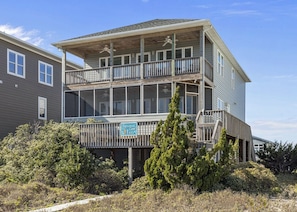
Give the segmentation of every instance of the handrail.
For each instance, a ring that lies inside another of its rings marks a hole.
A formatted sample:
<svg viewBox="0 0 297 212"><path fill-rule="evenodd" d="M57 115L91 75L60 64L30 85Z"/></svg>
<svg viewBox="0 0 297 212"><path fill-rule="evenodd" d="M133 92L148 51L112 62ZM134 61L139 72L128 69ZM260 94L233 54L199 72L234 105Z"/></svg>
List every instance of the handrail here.
<svg viewBox="0 0 297 212"><path fill-rule="evenodd" d="M119 80L138 79L144 79L156 77L162 77L174 75L192 74L201 73L200 65L202 58L200 57L193 57L189 58L180 58L173 60L169 60L148 62L131 64L122 65L105 67L86 69L74 70L65 70L65 85L78 84L84 84L98 82ZM212 80L213 74L213 69L212 65L206 62L206 70L205 74L208 78Z"/></svg>

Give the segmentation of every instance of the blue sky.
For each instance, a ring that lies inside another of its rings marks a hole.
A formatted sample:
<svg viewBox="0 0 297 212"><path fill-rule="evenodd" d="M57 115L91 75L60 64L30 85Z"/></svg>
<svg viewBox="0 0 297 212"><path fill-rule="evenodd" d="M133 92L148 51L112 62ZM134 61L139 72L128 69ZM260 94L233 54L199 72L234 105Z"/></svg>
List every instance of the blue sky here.
<svg viewBox="0 0 297 212"><path fill-rule="evenodd" d="M57 55L62 55L51 43L79 36L114 28L159 18L176 18L209 19L234 56L253 82L247 84L246 97L246 121L252 128L252 134L273 141L292 142L297 143L297 97L296 93L297 85L297 0L254 0L250 1L234 0L177 0L173 1L165 0L71 0L53 0L49 1L41 0L28 0L24 1L18 0L1 0L0 7L0 30L38 46ZM82 62L72 57L68 57L76 62Z"/></svg>

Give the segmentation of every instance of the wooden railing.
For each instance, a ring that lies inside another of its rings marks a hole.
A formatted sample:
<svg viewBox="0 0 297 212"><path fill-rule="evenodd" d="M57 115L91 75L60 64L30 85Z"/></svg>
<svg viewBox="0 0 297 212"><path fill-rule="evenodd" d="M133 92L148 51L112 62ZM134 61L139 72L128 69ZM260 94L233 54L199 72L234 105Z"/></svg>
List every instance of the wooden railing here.
<svg viewBox="0 0 297 212"><path fill-rule="evenodd" d="M196 120L197 130L196 132L198 140L204 141L207 142L216 142L212 139L218 140L216 139L219 139L220 132L216 132L215 131L215 126L218 121L221 122L222 127L217 129L225 128L228 135L245 140L251 141L252 138L250 126L241 120L237 118L229 113L223 110L208 110L204 111L200 111L197 116ZM217 136L212 136L214 135L215 132Z"/></svg>
<svg viewBox="0 0 297 212"><path fill-rule="evenodd" d="M169 76L172 74L171 71L171 60L166 60L168 61L162 61L152 62L144 63L143 67L144 69L144 78L158 77L165 76Z"/></svg>
<svg viewBox="0 0 297 212"><path fill-rule="evenodd" d="M146 121L142 122L137 122L138 128L138 135L135 137L120 137L120 123L100 123L80 124L80 136L79 140L81 145L90 148L112 148L145 147L153 147L150 143L150 135L156 128L158 121Z"/></svg>
<svg viewBox="0 0 297 212"><path fill-rule="evenodd" d="M124 80L143 79L157 77L162 77L174 75L192 74L197 73L201 73L200 68L200 63L202 58L196 57L191 58L185 58L173 60L160 61L141 63L107 67L90 69L78 70L67 70L65 74L65 81L66 85L79 84L85 84L89 83L109 81ZM205 64L205 76L211 80L213 80L213 68L211 64L206 61Z"/></svg>

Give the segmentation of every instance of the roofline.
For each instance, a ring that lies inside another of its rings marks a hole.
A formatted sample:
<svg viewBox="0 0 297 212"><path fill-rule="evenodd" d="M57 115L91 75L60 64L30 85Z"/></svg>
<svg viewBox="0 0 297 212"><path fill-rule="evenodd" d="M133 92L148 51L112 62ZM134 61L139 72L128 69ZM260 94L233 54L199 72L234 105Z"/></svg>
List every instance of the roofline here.
<svg viewBox="0 0 297 212"><path fill-rule="evenodd" d="M0 31L0 39L10 43L21 47L29 51L47 58L55 61L59 63L63 63L62 62L61 56L56 55L39 47L33 45L29 43L18 38ZM73 62L67 61L67 66L70 66L71 68L78 69L82 67L82 66L77 64Z"/></svg>
<svg viewBox="0 0 297 212"><path fill-rule="evenodd" d="M205 29L206 34L215 39L213 39L220 48L225 55L231 62L234 67L239 73L245 82L251 82L251 80L239 64L224 42L214 28L211 23L208 19L199 19L197 20L193 20L186 22L179 23L167 25L153 27L141 29L127 31L109 34L86 37L66 40L58 42L51 44L58 48L67 50L67 46L69 46L78 44L82 44L90 42L95 42L105 40L114 39L131 36L147 34L154 33L162 31L167 31L188 28L193 27L206 26L210 27Z"/></svg>
<svg viewBox="0 0 297 212"><path fill-rule="evenodd" d="M192 21L173 24L160 26L153 27L141 29L127 31L109 34L103 35L73 39L63 41L54 43L51 45L57 46L55 47L63 49L63 47L67 47L69 45L79 44L98 41L109 39L113 39L125 37L130 36L140 35L153 33L161 31L166 31L180 29L192 27L202 26L207 25L211 25L210 21L205 19L202 19L198 20L192 20Z"/></svg>
<svg viewBox="0 0 297 212"><path fill-rule="evenodd" d="M227 46L221 38L220 36L212 25L211 26L210 30L206 29L206 34L213 38L212 40L215 41L218 46L221 50L223 54L224 52L225 57L229 58L229 59L236 70L239 71L239 72L241 76L245 81L246 82L251 82L251 80L247 75L243 69L239 64L238 62L233 55Z"/></svg>
<svg viewBox="0 0 297 212"><path fill-rule="evenodd" d="M261 138L257 136L254 136L253 134L252 138L254 139L268 143L275 143L271 141L266 139Z"/></svg>

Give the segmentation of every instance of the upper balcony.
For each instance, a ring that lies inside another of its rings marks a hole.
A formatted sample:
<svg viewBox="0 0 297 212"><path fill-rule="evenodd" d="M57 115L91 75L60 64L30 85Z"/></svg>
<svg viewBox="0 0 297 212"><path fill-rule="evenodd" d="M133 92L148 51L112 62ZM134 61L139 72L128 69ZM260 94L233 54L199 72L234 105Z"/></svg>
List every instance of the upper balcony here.
<svg viewBox="0 0 297 212"><path fill-rule="evenodd" d="M89 69L77 70L69 70L65 72L65 85L88 84L103 82L109 82L123 80L134 80L154 78L162 77L175 76L190 75L197 74L201 77L203 72L202 67L203 57L191 57L189 58L181 58L173 60L168 60L149 62L131 64L105 67ZM205 72L204 76L212 82L213 80L213 66L204 58L205 64Z"/></svg>

